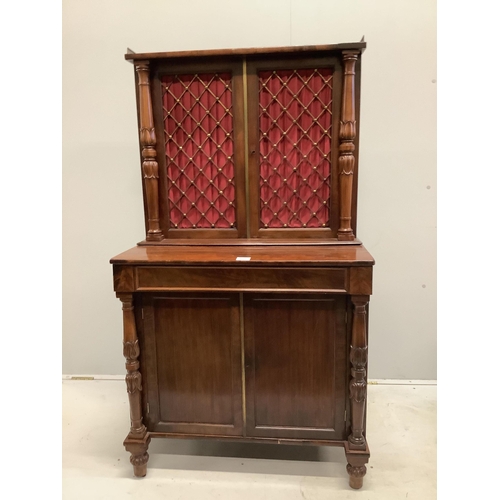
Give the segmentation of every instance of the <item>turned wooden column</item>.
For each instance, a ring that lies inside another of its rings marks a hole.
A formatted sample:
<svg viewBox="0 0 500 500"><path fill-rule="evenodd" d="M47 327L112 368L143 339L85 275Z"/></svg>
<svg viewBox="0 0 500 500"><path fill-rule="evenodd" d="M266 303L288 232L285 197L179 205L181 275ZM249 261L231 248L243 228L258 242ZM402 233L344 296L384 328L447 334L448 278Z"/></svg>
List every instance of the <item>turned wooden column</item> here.
<svg viewBox="0 0 500 500"><path fill-rule="evenodd" d="M147 452L150 438L142 420L141 394L142 388L142 378L139 370L140 364L138 359L140 352L136 328L133 301L133 294L120 293L116 295L122 302L124 332L123 349L124 356L126 359L126 385L129 398L131 427L128 435L124 443L125 448L131 453L130 461L134 467L134 476L142 477L146 475L147 463L149 456Z"/></svg>
<svg viewBox="0 0 500 500"><path fill-rule="evenodd" d="M367 306L370 296L356 295L351 298L354 305L354 310L352 328L352 336L350 348L351 378L349 387L351 406L351 433L348 438L348 450L366 452L368 451L364 433L367 386L366 376L367 354ZM347 471L350 477L350 487L357 489L362 488L363 478L366 473L366 463L368 459L364 454L353 454L347 453Z"/></svg>
<svg viewBox="0 0 500 500"><path fill-rule="evenodd" d="M156 138L153 117L151 92L149 74L149 62L143 61L136 64L136 69L138 76L139 122L139 132L142 160L142 170L144 181L146 199L147 217L147 233L146 237L147 241L160 241L165 237L160 229L159 212L158 181L159 177L158 172L158 164L156 160L157 155L156 148Z"/></svg>
<svg viewBox="0 0 500 500"><path fill-rule="evenodd" d="M354 234L351 226L353 177L355 161L354 153L355 149L354 141L356 136L355 103L355 67L359 54L357 51L343 51L344 73L342 103L342 107L339 134L340 143L339 148L340 154L339 158L340 190L340 222L337 235L339 240L345 241L354 240Z"/></svg>

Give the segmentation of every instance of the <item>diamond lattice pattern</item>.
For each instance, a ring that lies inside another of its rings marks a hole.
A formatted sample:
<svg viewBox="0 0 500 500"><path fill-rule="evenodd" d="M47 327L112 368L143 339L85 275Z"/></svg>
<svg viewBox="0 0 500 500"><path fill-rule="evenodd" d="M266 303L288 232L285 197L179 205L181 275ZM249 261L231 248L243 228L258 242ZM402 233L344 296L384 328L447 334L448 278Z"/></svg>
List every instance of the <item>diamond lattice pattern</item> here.
<svg viewBox="0 0 500 500"><path fill-rule="evenodd" d="M260 228L315 228L328 226L330 217L331 144L332 126L332 69L304 69L300 70L265 71L259 72L260 88L259 96L260 118Z"/></svg>
<svg viewBox="0 0 500 500"><path fill-rule="evenodd" d="M234 183L232 93L230 73L184 75L167 75L162 78L164 124L167 166L167 183L171 228L228 228L235 227L235 187Z"/></svg>

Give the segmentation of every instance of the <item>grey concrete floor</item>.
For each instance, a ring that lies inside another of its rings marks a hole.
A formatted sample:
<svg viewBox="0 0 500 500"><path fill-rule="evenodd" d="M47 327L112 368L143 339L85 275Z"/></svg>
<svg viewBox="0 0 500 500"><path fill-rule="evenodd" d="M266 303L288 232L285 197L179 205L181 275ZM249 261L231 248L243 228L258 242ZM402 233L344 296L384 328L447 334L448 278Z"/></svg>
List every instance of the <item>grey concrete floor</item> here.
<svg viewBox="0 0 500 500"><path fill-rule="evenodd" d="M152 439L147 478L139 479L133 477L129 457L122 444L128 430L128 402L124 381L97 380L93 381L63 381L63 496L64 500L165 499L311 500L334 499L383 500L402 499L432 500L436 498L436 386L369 385L367 434L372 456L362 490L351 490L348 486L344 451L339 448L217 442L205 440L180 440Z"/></svg>

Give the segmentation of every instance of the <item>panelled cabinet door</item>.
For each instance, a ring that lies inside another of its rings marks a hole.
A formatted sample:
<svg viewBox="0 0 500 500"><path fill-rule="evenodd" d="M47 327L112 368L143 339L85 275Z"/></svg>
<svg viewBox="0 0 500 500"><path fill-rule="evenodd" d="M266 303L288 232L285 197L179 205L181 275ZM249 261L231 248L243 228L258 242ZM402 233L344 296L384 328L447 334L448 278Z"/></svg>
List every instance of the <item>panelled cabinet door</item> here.
<svg viewBox="0 0 500 500"><path fill-rule="evenodd" d="M345 439L346 353L346 296L330 295L270 295L246 295L244 308L245 338L246 427L248 436L317 439Z"/></svg>
<svg viewBox="0 0 500 500"><path fill-rule="evenodd" d="M342 63L337 56L328 56L297 59L279 59L249 60L247 65L248 89L248 120L250 205L252 209L250 216L251 237L276 238L299 237L322 238L335 238L337 234L339 210L338 160L339 152L338 143L342 86Z"/></svg>
<svg viewBox="0 0 500 500"><path fill-rule="evenodd" d="M144 388L149 407L146 417L146 423L150 431L214 435L242 435L242 388L241 349L238 294L200 294L145 294L143 298L144 320L141 358L145 381Z"/></svg>

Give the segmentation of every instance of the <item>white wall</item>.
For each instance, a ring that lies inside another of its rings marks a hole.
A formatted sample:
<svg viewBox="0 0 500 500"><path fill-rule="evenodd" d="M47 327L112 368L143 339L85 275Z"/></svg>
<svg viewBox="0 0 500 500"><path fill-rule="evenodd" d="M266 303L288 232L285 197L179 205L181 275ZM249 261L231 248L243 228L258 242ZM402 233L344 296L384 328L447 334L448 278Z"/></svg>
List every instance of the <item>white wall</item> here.
<svg viewBox="0 0 500 500"><path fill-rule="evenodd" d="M170 0L63 0L63 260L63 372L75 374L124 374L121 346L122 331L120 302L113 296L110 258L144 239L139 156L136 125L133 67L122 58L128 46L136 52L339 43L366 39L368 48L363 55L358 235L375 258L374 289L370 312L370 378L436 379L436 8L434 0L251 0L174 1Z"/></svg>

